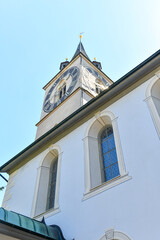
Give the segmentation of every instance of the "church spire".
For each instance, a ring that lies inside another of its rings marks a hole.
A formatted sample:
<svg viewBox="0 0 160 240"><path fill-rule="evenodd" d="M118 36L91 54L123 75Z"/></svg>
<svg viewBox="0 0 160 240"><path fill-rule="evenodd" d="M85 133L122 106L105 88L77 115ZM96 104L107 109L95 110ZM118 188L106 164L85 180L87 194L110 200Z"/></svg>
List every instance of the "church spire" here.
<svg viewBox="0 0 160 240"><path fill-rule="evenodd" d="M80 53L81 53L86 57L89 59L88 55L87 55L83 45L81 41L81 37L80 40L80 41L77 48L75 53L72 59L72 60Z"/></svg>

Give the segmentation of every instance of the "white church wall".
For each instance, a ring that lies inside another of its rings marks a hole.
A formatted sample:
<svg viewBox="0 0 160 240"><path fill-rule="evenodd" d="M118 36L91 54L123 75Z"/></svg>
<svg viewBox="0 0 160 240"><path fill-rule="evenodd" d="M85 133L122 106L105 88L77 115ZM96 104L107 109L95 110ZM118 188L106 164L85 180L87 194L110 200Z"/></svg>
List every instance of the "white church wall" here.
<svg viewBox="0 0 160 240"><path fill-rule="evenodd" d="M66 239L85 240L99 240L104 234L105 230L112 227L127 234L131 239L142 240L158 239L159 213L160 184L158 180L160 164L159 159L160 154L159 139L147 105L145 101L145 91L151 79L150 79L105 109L113 113L117 118L117 123L126 170L132 178L132 179L84 200L83 200L85 189L84 158L84 146L83 139L90 120L85 123L56 143L61 147L62 151L61 171L59 189L59 206L60 212L45 219L47 224L56 224L60 226ZM11 198L8 202L8 206L14 211L20 212L25 215L30 215L34 200L34 192L36 188L37 169L47 150L46 150L27 164L17 172Z"/></svg>
<svg viewBox="0 0 160 240"><path fill-rule="evenodd" d="M11 210L20 213L24 214L22 215L30 216L32 205L33 198L35 189L35 185L37 176L37 167L38 169L40 159L43 158L43 157L45 153L44 152L37 156L17 170L11 174L11 179L13 174L14 178L14 184L10 192L12 196L7 202L8 210ZM3 202L2 207L5 207L6 203ZM6 194L5 192L4 200L5 200ZM10 184L10 179L9 182Z"/></svg>
<svg viewBox="0 0 160 240"><path fill-rule="evenodd" d="M84 201L82 200L84 191L84 163L81 158L84 150L81 143L83 136L82 132L84 133L87 126L87 122L82 126L63 139L64 143L61 145L64 150L60 196L60 200L61 212L51 217L46 220L49 225L55 223L61 226L65 234L66 238L70 239L74 238L78 240L82 239L86 240L91 239L100 239L105 229L109 228L113 226L127 234L130 238L139 240L143 239L148 240L152 238L157 238L157 231L153 230L158 227L159 214L157 210L159 207L159 193L157 192L160 186L159 182L157 182L158 170L160 165L159 160L160 149L159 146L159 140L157 135L149 112L145 100L145 92L148 82L146 82L106 109L112 111L118 118L118 125L126 169L132 177L132 179L117 186L94 196ZM78 157L78 163L75 159L75 154L72 154L73 148Z"/></svg>

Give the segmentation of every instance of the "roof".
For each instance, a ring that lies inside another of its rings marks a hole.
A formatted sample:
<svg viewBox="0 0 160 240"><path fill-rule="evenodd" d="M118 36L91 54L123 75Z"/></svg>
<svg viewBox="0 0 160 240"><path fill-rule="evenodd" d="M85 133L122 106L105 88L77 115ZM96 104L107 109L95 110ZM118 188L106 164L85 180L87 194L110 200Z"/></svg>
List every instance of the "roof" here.
<svg viewBox="0 0 160 240"><path fill-rule="evenodd" d="M45 85L43 88L45 91L46 89L54 80L58 78L58 75L59 77L61 73L62 75L65 71L67 67L70 67L74 61L78 58L78 56L82 57L87 61L88 61L90 65L94 68L97 68L95 69L101 73L99 74L103 74L107 79L110 83L114 83L113 82L101 69L96 67L93 62L90 62L92 61L88 58L89 57L85 55L81 52L80 51L78 55L73 58L75 59L71 58L73 59L67 64L66 68L65 68L64 68L57 73L53 78L52 76L52 79L46 84Z"/></svg>
<svg viewBox="0 0 160 240"><path fill-rule="evenodd" d="M112 83L114 82L100 69L102 69L101 64L100 62L94 61L92 62L89 58L87 54L81 41L79 42L81 43L79 43L75 53L73 57L70 62L68 61L62 62L60 65L60 71L53 77L52 78L43 88L45 91L46 89L49 85L50 84L51 84L56 77L58 77L59 74L64 73L62 72L66 70L66 68L62 68L61 65L64 65L62 64L67 63L65 67L70 66L71 66L71 65L79 54L80 57L82 57L86 60L92 65L90 66L96 67L96 69L106 77L107 77L108 81ZM99 66L98 68L95 63L96 63L100 65L100 68Z"/></svg>
<svg viewBox="0 0 160 240"><path fill-rule="evenodd" d="M77 122L84 118L87 114L89 114L102 105L102 104L106 103L119 94L123 91L125 90L155 69L160 66L160 50L158 50L158 51L144 61L121 78L111 85L111 86L96 97L92 99L84 105L78 109L61 122L55 126L39 138L32 143L19 153L3 165L0 167L0 171L3 172L8 172L15 167L25 158L36 151L43 145L58 135L63 132L71 126L72 126Z"/></svg>
<svg viewBox="0 0 160 240"><path fill-rule="evenodd" d="M81 43L79 43L75 53L72 59L72 60L80 53L81 53L86 57L89 59L88 55L87 55L83 45L81 41L79 42Z"/></svg>
<svg viewBox="0 0 160 240"><path fill-rule="evenodd" d="M45 239L60 240L65 240L62 233L60 228L59 227L55 225L49 226L47 225L43 222L38 221L25 216L12 211L8 211L3 208L0 208L0 223L1 223L12 226L12 227L20 229L20 230L29 232L32 234L38 235L45 238Z"/></svg>

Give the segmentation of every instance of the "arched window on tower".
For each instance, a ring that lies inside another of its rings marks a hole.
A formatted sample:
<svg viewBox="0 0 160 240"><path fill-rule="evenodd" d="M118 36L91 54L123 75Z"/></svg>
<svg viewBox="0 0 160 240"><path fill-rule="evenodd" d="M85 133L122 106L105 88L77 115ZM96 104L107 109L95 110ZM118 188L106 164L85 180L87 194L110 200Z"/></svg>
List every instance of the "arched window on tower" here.
<svg viewBox="0 0 160 240"><path fill-rule="evenodd" d="M100 94L105 88L105 86L103 85L101 80L100 79L96 79L95 84L95 90L97 94Z"/></svg>
<svg viewBox="0 0 160 240"><path fill-rule="evenodd" d="M103 169L102 176L104 180L104 182L108 181L120 175L119 170L117 155L115 144L113 131L112 126L107 126L102 132L100 136L100 140L102 160Z"/></svg>
<svg viewBox="0 0 160 240"><path fill-rule="evenodd" d="M61 87L60 85L59 92L59 99L60 99L65 95L66 91L66 84L65 81Z"/></svg>
<svg viewBox="0 0 160 240"><path fill-rule="evenodd" d="M66 82L64 79L62 79L56 88L56 90L54 96L54 102L58 102L57 101L62 99L66 92L66 87L67 89Z"/></svg>

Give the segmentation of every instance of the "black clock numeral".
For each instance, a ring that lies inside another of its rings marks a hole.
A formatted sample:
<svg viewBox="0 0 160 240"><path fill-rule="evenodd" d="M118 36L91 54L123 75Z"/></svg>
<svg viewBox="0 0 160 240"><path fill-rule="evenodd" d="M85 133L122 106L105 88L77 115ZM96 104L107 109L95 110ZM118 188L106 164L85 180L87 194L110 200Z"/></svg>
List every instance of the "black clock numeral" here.
<svg viewBox="0 0 160 240"><path fill-rule="evenodd" d="M47 110L49 110L50 106L50 103L48 101L46 104L45 102L44 108Z"/></svg>
<svg viewBox="0 0 160 240"><path fill-rule="evenodd" d="M65 94L66 97L69 96L68 90Z"/></svg>
<svg viewBox="0 0 160 240"><path fill-rule="evenodd" d="M73 81L76 81L77 79L77 74L73 79Z"/></svg>
<svg viewBox="0 0 160 240"><path fill-rule="evenodd" d="M74 80L73 82L72 80L70 87L73 87L75 84Z"/></svg>
<svg viewBox="0 0 160 240"><path fill-rule="evenodd" d="M78 70L76 69L75 68L73 72L72 73L73 78L76 74L77 75Z"/></svg>
<svg viewBox="0 0 160 240"><path fill-rule="evenodd" d="M97 78L99 76L98 71L97 73L94 69L94 74Z"/></svg>
<svg viewBox="0 0 160 240"><path fill-rule="evenodd" d="M50 93L48 93L45 99L45 103L48 102L50 95Z"/></svg>
<svg viewBox="0 0 160 240"><path fill-rule="evenodd" d="M73 89L73 86L70 86L67 92L70 94Z"/></svg>
<svg viewBox="0 0 160 240"><path fill-rule="evenodd" d="M54 87L57 85L60 79L59 77L54 83L53 86Z"/></svg>
<svg viewBox="0 0 160 240"><path fill-rule="evenodd" d="M64 73L62 76L63 79L68 73L68 70L65 72Z"/></svg>
<svg viewBox="0 0 160 240"><path fill-rule="evenodd" d="M87 70L91 73L92 73L92 69L88 67Z"/></svg>

